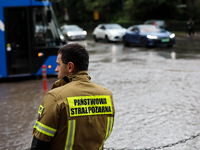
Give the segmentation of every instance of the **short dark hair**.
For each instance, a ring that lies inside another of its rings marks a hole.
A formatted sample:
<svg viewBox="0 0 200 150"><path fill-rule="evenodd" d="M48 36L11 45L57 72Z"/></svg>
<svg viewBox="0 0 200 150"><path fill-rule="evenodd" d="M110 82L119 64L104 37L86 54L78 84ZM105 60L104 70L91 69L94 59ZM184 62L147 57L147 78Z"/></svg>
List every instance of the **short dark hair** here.
<svg viewBox="0 0 200 150"><path fill-rule="evenodd" d="M76 71L88 70L89 62L89 54L87 50L86 51L85 46L83 46L77 43L73 43L75 44L67 44L63 46L58 50L58 54L62 54L61 59L64 64L68 64L69 62L73 62L75 66Z"/></svg>

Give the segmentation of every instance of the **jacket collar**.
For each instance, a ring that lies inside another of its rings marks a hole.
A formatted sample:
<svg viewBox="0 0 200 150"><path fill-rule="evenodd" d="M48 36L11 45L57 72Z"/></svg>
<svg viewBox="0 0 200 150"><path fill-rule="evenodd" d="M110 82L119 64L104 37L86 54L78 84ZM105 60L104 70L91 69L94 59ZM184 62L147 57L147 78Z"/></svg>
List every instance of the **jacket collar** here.
<svg viewBox="0 0 200 150"><path fill-rule="evenodd" d="M84 80L86 81L91 79L92 78L88 75L87 71L79 71L75 73L75 74L67 76L65 76L61 79L60 79L55 82L53 83L55 84L53 84L51 89L53 89L64 85L69 83L70 82L78 80Z"/></svg>
<svg viewBox="0 0 200 150"><path fill-rule="evenodd" d="M82 79L90 80L91 79L87 72L88 71L80 71L76 72L76 73L72 75L66 76L63 78L67 77L69 80L69 82Z"/></svg>

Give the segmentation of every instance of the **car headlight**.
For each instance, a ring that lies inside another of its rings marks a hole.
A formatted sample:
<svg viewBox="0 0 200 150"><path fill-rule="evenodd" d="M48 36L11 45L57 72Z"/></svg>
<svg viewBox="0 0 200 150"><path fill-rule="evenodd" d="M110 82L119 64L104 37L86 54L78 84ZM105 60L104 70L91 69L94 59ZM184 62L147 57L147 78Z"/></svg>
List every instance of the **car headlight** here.
<svg viewBox="0 0 200 150"><path fill-rule="evenodd" d="M118 32L114 31L109 31L110 34L116 34Z"/></svg>
<svg viewBox="0 0 200 150"><path fill-rule="evenodd" d="M173 32L170 36L170 38L174 38L175 36L175 34Z"/></svg>
<svg viewBox="0 0 200 150"><path fill-rule="evenodd" d="M147 35L147 38L150 39L157 39L159 37L152 35Z"/></svg>
<svg viewBox="0 0 200 150"><path fill-rule="evenodd" d="M60 35L60 39L63 40L64 40L64 36L62 35Z"/></svg>
<svg viewBox="0 0 200 150"><path fill-rule="evenodd" d="M87 32L85 31L82 32L83 35L87 35Z"/></svg>
<svg viewBox="0 0 200 150"><path fill-rule="evenodd" d="M67 34L68 36L72 36L74 34L72 32L68 32Z"/></svg>

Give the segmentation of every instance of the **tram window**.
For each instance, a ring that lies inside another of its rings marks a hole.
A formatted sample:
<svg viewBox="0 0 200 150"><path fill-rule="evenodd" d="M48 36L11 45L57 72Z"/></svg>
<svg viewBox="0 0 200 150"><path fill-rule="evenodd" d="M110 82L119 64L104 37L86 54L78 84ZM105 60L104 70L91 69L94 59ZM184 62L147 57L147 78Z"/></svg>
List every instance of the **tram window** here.
<svg viewBox="0 0 200 150"><path fill-rule="evenodd" d="M54 45L51 43L55 43L56 40L54 34L53 29L51 27L51 23L48 22L47 19L46 15L45 10L44 8L34 8L34 13L35 19L34 17L35 23L35 41L36 45L45 46Z"/></svg>
<svg viewBox="0 0 200 150"><path fill-rule="evenodd" d="M42 16L39 12L37 15L36 13L36 22L42 22L43 21Z"/></svg>

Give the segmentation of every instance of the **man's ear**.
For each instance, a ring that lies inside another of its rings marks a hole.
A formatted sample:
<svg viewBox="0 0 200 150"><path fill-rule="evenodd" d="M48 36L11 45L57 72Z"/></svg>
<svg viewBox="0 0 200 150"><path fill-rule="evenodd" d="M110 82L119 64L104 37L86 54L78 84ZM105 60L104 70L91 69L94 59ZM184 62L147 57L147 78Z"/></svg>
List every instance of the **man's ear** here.
<svg viewBox="0 0 200 150"><path fill-rule="evenodd" d="M68 65L69 73L74 73L75 71L75 67L73 63L74 62L69 62Z"/></svg>

